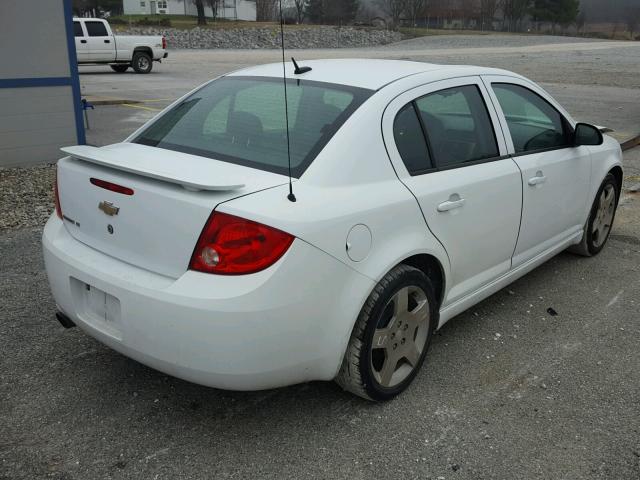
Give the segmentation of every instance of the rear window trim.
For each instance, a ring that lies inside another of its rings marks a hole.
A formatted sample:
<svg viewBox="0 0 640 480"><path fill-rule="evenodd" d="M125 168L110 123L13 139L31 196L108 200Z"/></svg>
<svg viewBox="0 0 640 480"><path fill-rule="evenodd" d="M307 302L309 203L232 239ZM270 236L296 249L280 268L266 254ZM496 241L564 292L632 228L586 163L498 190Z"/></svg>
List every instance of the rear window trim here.
<svg viewBox="0 0 640 480"><path fill-rule="evenodd" d="M297 180L301 177L320 153L328 144L336 133L343 127L346 122L371 96L375 94L376 90L342 84L287 77L287 85L305 85L321 87L351 93L354 99L351 105L342 112L331 127L322 136L299 165L291 168L291 177ZM144 138L144 134L162 117L158 117L151 122L134 138L129 142L199 156L272 173L288 176L288 169L256 162L242 158L187 146L174 144L166 142L161 146L154 142ZM283 77L255 76L225 75L206 83L172 107L170 111L174 110L189 100L195 95L215 82L222 80L257 81L283 84Z"/></svg>

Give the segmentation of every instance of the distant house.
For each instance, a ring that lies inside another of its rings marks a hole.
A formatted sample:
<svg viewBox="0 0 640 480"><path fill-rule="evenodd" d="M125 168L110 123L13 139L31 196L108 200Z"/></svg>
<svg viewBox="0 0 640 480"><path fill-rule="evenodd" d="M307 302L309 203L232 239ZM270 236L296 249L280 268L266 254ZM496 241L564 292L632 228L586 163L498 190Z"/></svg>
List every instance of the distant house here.
<svg viewBox="0 0 640 480"><path fill-rule="evenodd" d="M124 14L138 15L143 14L151 15L160 14L183 15L197 15L196 6L192 0L123 0L123 8ZM217 14L217 18L222 18L232 20L256 21L256 2L249 0L220 0ZM205 7L205 15L210 18L214 16L211 7L207 1L203 0Z"/></svg>

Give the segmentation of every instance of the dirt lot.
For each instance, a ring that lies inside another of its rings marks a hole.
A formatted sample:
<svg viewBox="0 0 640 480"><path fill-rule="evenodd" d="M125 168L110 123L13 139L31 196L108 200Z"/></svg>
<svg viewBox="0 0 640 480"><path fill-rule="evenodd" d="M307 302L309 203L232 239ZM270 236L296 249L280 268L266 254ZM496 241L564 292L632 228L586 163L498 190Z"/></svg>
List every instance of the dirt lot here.
<svg viewBox="0 0 640 480"><path fill-rule="evenodd" d="M258 393L224 392L187 383L151 370L108 349L76 329L64 330L54 319L55 306L48 289L42 263L39 226L24 228L14 224L0 235L0 479L95 479L298 478L507 479L595 479L638 480L640 476L640 220L638 193L631 192L640 181L640 147L625 153L625 190L609 245L595 258L585 259L564 253L447 324L435 338L425 367L409 390L395 401L378 406L350 396L331 383L313 383ZM640 132L640 80L637 75L640 48L602 42L557 43L517 38L516 47L504 47L504 37L438 38L436 44L421 39L382 49L349 52L349 56L385 56L508 67L542 81L581 119L614 126L622 132ZM176 52L151 75L115 74L104 68L83 68L82 85L88 95L147 101L129 106L101 106L93 113L90 140L98 145L120 140L173 98L210 77L247 64L274 60L275 52ZM336 51L299 53L300 58L337 55ZM10 182L19 191L20 179Z"/></svg>

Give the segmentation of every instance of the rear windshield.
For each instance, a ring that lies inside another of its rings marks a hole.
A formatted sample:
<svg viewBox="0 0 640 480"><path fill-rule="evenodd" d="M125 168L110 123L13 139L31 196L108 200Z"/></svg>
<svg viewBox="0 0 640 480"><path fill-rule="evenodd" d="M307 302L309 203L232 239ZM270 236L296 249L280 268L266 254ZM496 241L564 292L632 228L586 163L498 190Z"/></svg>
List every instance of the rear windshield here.
<svg viewBox="0 0 640 480"><path fill-rule="evenodd" d="M283 79L264 77L224 77L207 85L182 101L140 134L133 142L198 155L245 166L282 174L288 174L287 146ZM291 79L287 83L292 175L298 179L321 150L353 112L371 95L373 91L333 84Z"/></svg>

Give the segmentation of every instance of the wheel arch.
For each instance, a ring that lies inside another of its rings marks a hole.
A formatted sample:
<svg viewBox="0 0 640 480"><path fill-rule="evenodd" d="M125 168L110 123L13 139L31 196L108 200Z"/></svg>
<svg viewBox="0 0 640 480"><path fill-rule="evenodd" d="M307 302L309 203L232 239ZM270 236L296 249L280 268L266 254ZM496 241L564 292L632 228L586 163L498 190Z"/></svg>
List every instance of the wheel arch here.
<svg viewBox="0 0 640 480"><path fill-rule="evenodd" d="M623 171L621 167L622 166L617 165L615 166L609 170L609 174L610 173L615 177L617 186L618 194L618 202L619 202L622 190L623 178Z"/></svg>
<svg viewBox="0 0 640 480"><path fill-rule="evenodd" d="M153 60L153 51L150 47L146 46L139 46L134 48L133 53L135 56L135 53L141 52L142 53L147 53Z"/></svg>
<svg viewBox="0 0 640 480"><path fill-rule="evenodd" d="M435 256L424 253L412 255L399 263L411 266L420 270L432 281L434 288L436 297L438 301L438 306L442 305L444 298L444 294L446 287L446 278L444 269L440 261Z"/></svg>

